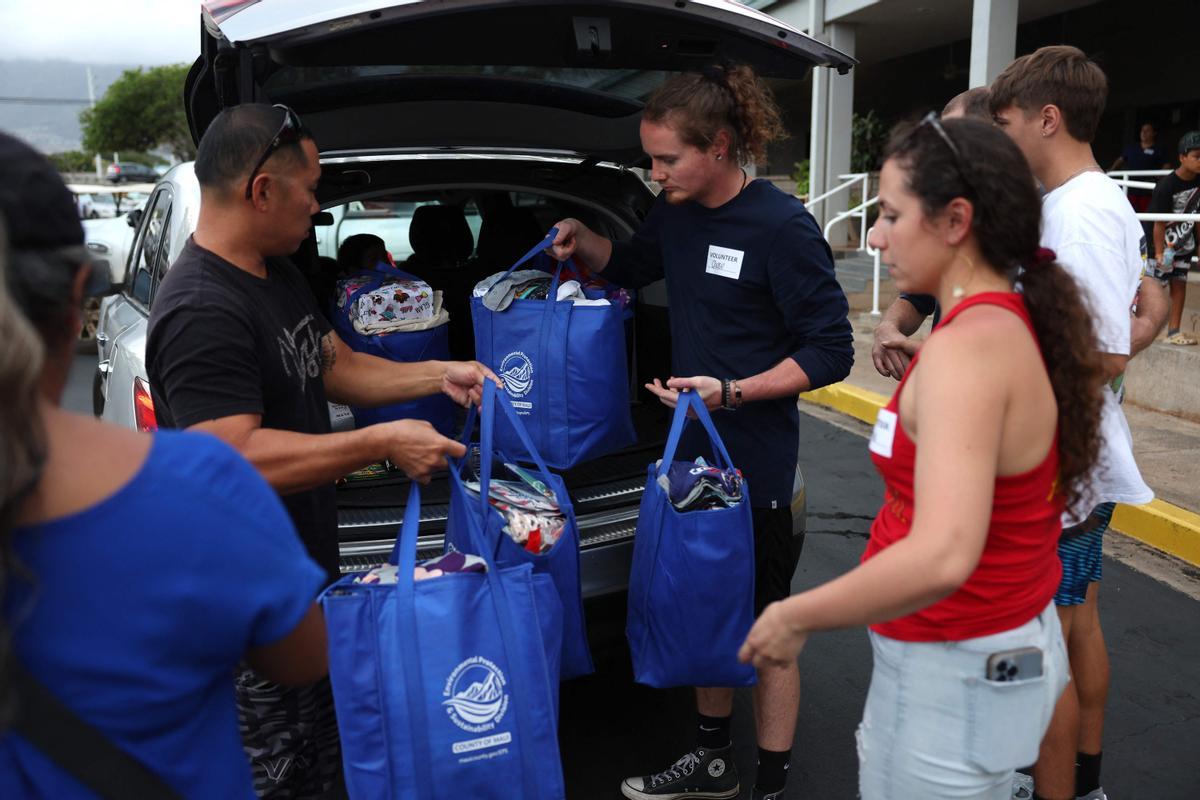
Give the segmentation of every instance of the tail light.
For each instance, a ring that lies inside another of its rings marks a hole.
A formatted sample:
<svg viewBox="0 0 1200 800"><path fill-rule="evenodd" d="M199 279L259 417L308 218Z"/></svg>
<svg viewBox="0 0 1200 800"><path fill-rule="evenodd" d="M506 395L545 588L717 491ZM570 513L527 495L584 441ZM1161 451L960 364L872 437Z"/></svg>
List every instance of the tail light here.
<svg viewBox="0 0 1200 800"><path fill-rule="evenodd" d="M158 427L155 413L153 400L148 387L142 379L135 376L133 390L133 397L135 424L139 432L149 432L156 431Z"/></svg>

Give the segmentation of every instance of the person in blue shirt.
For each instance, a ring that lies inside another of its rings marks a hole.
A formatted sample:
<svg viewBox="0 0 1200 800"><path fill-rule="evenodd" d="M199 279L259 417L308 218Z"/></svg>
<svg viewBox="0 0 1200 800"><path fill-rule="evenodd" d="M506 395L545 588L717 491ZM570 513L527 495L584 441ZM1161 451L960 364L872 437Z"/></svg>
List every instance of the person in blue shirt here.
<svg viewBox="0 0 1200 800"><path fill-rule="evenodd" d="M75 350L83 296L104 289L107 275L92 276L72 198L47 159L13 138L0 134L0 227L7 229L8 245L0 247L0 371L4 402L0 407L0 798L86 798L131 794L121 774L105 783L87 775L80 763L98 754L54 743L88 728L125 756L118 771L147 774L160 785L154 796L254 798L251 772L239 738L233 681L235 667L244 660L270 679L300 686L327 674L325 621L313 600L326 574L309 558L275 492L234 450L211 435L168 432L140 435L58 408ZM31 730L50 715L18 686L19 672L32 678L69 713L62 729L50 731L51 745Z"/></svg>
<svg viewBox="0 0 1200 800"><path fill-rule="evenodd" d="M645 387L673 408L681 390L696 391L709 408L728 410L713 417L718 431L750 487L755 533L755 611L789 595L802 541L794 538L791 505L798 454L798 394L845 378L854 358L846 297L835 279L831 250L803 203L764 180L751 180L741 165L763 159L767 143L783 134L779 113L770 93L748 66L723 66L671 77L648 101L641 125L642 145L652 162L651 177L663 188L642 226L628 242L611 242L572 218L560 222L552 254L561 260L574 255L618 285L636 289L666 277L674 377ZM696 748L662 773L626 779L620 788L627 798L689 797L734 798L740 787L730 739L733 688L696 688L699 720ZM753 694L760 752L754 798L777 798L784 789L798 711L799 674L796 664L761 671ZM687 458L711 452L699 426L688 426L678 457Z"/></svg>
<svg viewBox="0 0 1200 800"><path fill-rule="evenodd" d="M872 359L877 371L883 376L901 380L922 342L912 338L928 316L933 315L932 326L937 327L941 314L936 298L930 295L901 293L885 312L874 332ZM988 101L987 87L975 87L957 95L948 102L941 112L940 119L973 118L991 121L991 116Z"/></svg>

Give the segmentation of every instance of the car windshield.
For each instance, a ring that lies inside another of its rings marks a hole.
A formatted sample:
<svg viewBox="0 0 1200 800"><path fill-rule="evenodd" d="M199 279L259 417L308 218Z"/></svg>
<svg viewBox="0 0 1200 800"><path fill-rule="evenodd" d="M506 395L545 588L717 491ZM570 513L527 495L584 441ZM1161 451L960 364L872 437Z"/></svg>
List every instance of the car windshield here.
<svg viewBox="0 0 1200 800"><path fill-rule="evenodd" d="M584 69L535 66L439 65L366 65L362 66L331 66L283 67L271 75L266 84L267 91L274 98L300 91L374 78L401 77L439 77L444 76L494 78L528 81L594 91L627 99L642 99L666 79L668 73L663 71Z"/></svg>

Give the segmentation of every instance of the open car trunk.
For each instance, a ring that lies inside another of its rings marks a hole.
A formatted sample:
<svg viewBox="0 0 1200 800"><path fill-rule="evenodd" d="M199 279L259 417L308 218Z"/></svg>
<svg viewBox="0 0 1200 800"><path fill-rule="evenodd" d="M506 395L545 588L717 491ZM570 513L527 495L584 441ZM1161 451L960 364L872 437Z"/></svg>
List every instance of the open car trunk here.
<svg viewBox="0 0 1200 800"><path fill-rule="evenodd" d="M184 92L189 124L196 142L220 109L243 102L287 103L312 127L322 152L383 147L448 147L554 149L632 164L642 158L637 128L642 98L666 73L698 69L721 60L751 64L764 77L803 79L814 64L849 70L854 59L764 14L728 0L610 0L606 2L546 2L542 0L423 0L339 3L310 0L227 0L205 3L201 55L190 72Z"/></svg>

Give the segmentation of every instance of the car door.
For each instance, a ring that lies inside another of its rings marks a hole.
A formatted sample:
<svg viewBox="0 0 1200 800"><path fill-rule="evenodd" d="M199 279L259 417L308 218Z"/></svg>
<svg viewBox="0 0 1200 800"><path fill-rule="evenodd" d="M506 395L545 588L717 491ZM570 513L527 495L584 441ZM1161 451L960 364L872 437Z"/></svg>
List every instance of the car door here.
<svg viewBox="0 0 1200 800"><path fill-rule="evenodd" d="M162 183L150 197L136 233L126 270L126 284L119 298L112 303L105 316L105 331L114 331L111 340L106 346L111 355L101 366L105 375L102 419L131 428L138 428L137 407L148 387L145 380L144 350L148 316L154 292L165 270L174 190L170 183Z"/></svg>

